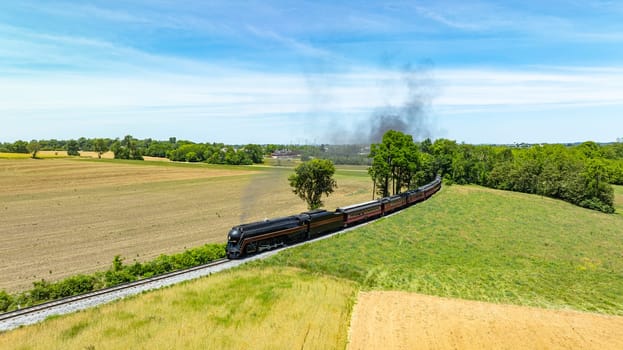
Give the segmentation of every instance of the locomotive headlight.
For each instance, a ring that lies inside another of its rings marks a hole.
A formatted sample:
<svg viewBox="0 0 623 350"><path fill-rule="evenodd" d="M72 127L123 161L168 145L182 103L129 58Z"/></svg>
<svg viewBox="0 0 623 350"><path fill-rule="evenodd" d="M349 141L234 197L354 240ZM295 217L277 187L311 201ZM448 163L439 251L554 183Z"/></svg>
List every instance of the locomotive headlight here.
<svg viewBox="0 0 623 350"><path fill-rule="evenodd" d="M237 228L233 228L229 233L228 236L228 240L232 240L236 241L240 239L241 237L241 232Z"/></svg>

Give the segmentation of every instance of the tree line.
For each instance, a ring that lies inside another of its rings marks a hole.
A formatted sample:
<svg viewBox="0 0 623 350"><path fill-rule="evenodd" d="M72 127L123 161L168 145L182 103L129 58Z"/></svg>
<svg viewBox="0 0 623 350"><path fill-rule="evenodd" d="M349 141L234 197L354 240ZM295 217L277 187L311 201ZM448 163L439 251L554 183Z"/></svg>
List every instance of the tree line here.
<svg viewBox="0 0 623 350"><path fill-rule="evenodd" d="M174 161L197 162L204 162L216 164L245 165L263 162L264 155L278 149L278 145L268 145L264 146L251 144L241 146L235 145L226 145L222 143L196 143L191 141L179 140L173 137L163 141L148 139L137 139L129 135L119 139L101 138L70 140L33 140L29 142L19 140L12 143L0 143L0 152L17 153L33 153L33 159L36 155L36 151L43 150L66 150L69 156L79 156L81 151L97 152L99 157L109 151L113 151L115 159L124 159L143 160L143 156L164 157Z"/></svg>
<svg viewBox="0 0 623 350"><path fill-rule="evenodd" d="M81 138L74 140L33 140L29 142L19 140L13 143L0 143L0 152L32 153L34 157L39 150L67 150L69 155L78 155L80 151L94 151L100 155L111 150L117 159L141 159L145 156L166 157L174 161L197 162L235 165L261 163L264 156L279 150L287 149L306 160L314 158L327 159L337 164L370 164L369 173L374 183L375 193L381 196L387 196L428 183L439 173L447 183L476 184L493 188L537 194L564 200L580 206L607 212L613 212L613 190L610 184L623 185L623 142L600 144L592 142L570 145L553 144L512 146L460 144L453 140L443 139L414 142L411 136L390 129L384 136L381 143L368 146L358 145L227 145L220 143L197 143L172 137L163 141L148 139L140 140L128 135L121 139L97 138L93 139Z"/></svg>
<svg viewBox="0 0 623 350"><path fill-rule="evenodd" d="M441 175L447 184L476 184L493 188L541 195L564 200L582 207L593 209L608 213L614 212L613 202L614 198L612 184L623 184L623 143L600 145L594 142L587 142L570 146L557 144L534 145L523 147L462 144L446 139L438 139L433 142L429 139L416 144L410 135L390 130L384 136L381 143L372 145L369 156L372 160L372 164L368 171L374 183L376 193L381 196L387 196L417 187L428 182L437 174Z"/></svg>
<svg viewBox="0 0 623 350"><path fill-rule="evenodd" d="M262 163L263 157L281 150L287 150L304 161L316 158L331 160L335 164L370 165L371 161L367 156L369 152L369 145L296 145L274 144L259 145L255 144L239 145L228 145L221 143L198 143L186 140L177 140L174 136L167 140L137 139L128 134L124 137L114 139L106 138L83 138L68 140L59 140L55 139L45 140L18 141L11 143L0 143L0 152L17 153L33 153L33 150L53 151L66 150L70 156L78 156L81 151L97 152L99 156L111 150L117 159L135 159L140 160L143 156L160 157L165 157L175 161L194 162L205 162L217 164L245 164Z"/></svg>

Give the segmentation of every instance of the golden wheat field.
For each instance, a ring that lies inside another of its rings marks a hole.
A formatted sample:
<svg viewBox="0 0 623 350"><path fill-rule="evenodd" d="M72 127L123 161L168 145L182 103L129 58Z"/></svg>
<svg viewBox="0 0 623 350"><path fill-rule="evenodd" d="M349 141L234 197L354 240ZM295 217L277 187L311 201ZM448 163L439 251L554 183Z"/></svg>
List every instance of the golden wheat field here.
<svg viewBox="0 0 623 350"><path fill-rule="evenodd" d="M298 213L306 209L304 203L291 192L287 180L292 168L211 166L204 164L176 164L164 162L89 160L70 158L52 158L48 159L0 159L0 175L2 179L0 200L0 288L12 292L30 288L33 281L44 279L52 281L72 275L106 269L115 255L122 255L128 264L134 260L145 261L160 255L182 251L186 248L214 242L224 242L229 228L239 223ZM326 207L332 209L338 206L369 200L371 193L371 183L364 170L349 170L338 171L336 177L339 188L326 202Z"/></svg>

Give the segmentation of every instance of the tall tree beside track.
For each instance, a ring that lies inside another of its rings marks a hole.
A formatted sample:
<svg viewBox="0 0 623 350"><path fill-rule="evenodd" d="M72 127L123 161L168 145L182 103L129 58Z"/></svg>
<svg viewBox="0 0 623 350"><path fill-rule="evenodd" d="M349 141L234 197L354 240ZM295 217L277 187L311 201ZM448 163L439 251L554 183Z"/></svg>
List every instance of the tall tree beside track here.
<svg viewBox="0 0 623 350"><path fill-rule="evenodd" d="M430 169L430 159L421 155L417 146L414 142L411 135L407 135L399 131L389 130L383 136L381 144L371 144L369 157L373 159L372 164L368 171L374 182L377 194L384 197L393 194L399 193L404 189L408 189L429 178L428 174L422 173L422 162L428 163L426 167Z"/></svg>
<svg viewBox="0 0 623 350"><path fill-rule="evenodd" d="M331 161L322 159L314 159L300 164L294 169L295 173L291 175L288 179L293 190L293 192L306 202L310 211L319 208L323 205L321 198L323 194L327 196L337 188L337 183L333 176L335 172L335 167Z"/></svg>

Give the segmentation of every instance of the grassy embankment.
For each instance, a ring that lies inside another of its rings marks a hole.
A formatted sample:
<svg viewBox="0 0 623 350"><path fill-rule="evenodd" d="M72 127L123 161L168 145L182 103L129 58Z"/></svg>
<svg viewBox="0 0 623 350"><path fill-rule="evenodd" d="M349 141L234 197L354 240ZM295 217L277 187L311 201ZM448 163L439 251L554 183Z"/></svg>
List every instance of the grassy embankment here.
<svg viewBox="0 0 623 350"><path fill-rule="evenodd" d="M470 186L453 186L445 188L430 200L392 217L332 238L283 252L267 261L254 263L236 270L87 311L54 319L41 324L0 335L0 348L7 346L18 349L43 348L65 348L84 349L95 343L95 348L151 347L222 348L343 348L354 295L358 289L397 289L444 296L554 308L566 308L623 315L623 217L586 210L557 200Z"/></svg>
<svg viewBox="0 0 623 350"><path fill-rule="evenodd" d="M337 349L345 347L350 313L356 290L354 283L326 276L322 277L298 270L285 268L265 269L246 269L221 273L190 283L145 294L108 305L66 316L50 319L40 324L0 334L0 349L6 349L237 349Z"/></svg>
<svg viewBox="0 0 623 350"><path fill-rule="evenodd" d="M359 229L354 232L284 252L260 265L267 266L294 266L313 272L337 276L358 282L365 289L405 290L427 294L493 302L553 308L565 308L619 315L623 315L623 219L620 215L609 215L576 207L563 202L542 197L469 186L445 187L438 195L410 210Z"/></svg>

